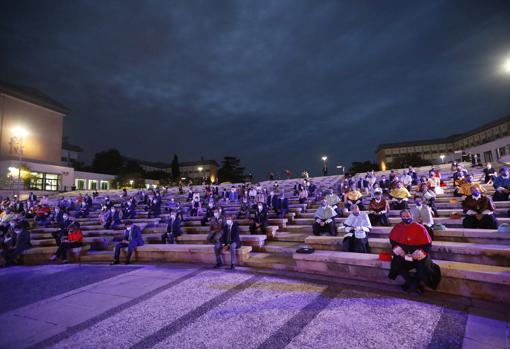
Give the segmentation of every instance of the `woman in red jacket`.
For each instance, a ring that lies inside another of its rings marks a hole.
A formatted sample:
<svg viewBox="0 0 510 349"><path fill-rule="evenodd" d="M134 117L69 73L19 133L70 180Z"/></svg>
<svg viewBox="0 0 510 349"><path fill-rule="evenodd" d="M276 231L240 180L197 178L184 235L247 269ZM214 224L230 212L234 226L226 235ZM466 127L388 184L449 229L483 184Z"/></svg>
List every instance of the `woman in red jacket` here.
<svg viewBox="0 0 510 349"><path fill-rule="evenodd" d="M56 252L51 258L52 261L54 261L58 258L60 258L63 264L67 263L68 253L69 250L78 247L82 246L83 239L83 235L79 225L79 223L74 223L69 226L68 231L67 238L63 238L61 243Z"/></svg>

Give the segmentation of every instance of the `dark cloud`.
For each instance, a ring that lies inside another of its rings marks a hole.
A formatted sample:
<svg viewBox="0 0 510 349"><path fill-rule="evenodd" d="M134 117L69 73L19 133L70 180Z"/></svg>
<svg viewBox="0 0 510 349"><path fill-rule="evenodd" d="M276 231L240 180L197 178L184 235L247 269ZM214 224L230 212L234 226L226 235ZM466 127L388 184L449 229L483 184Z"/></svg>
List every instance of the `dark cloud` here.
<svg viewBox="0 0 510 349"><path fill-rule="evenodd" d="M497 68L510 52L510 3L506 1L398 1L384 2L362 1L135 1L4 1L0 2L0 75L2 79L39 88L66 104L72 111L66 120L65 131L72 141L86 148L86 160L102 148L117 147L125 154L149 160L169 161L174 152L187 161L202 157L219 159L228 154L238 155L246 167L261 177L269 170L281 171L287 167L295 172L306 169L319 174L321 154L327 154L332 165L374 158L374 150L379 143L447 136L510 113L510 77L499 74Z"/></svg>

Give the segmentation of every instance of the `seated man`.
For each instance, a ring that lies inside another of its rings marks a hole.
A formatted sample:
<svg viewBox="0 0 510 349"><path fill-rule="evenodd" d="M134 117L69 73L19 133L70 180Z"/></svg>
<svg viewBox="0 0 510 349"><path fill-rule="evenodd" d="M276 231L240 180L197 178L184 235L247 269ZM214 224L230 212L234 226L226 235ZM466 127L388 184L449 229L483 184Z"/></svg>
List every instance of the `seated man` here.
<svg viewBox="0 0 510 349"><path fill-rule="evenodd" d="M201 224L202 226L206 226L209 222L209 221L213 216L214 208L214 203L213 201L209 201L206 211L201 220Z"/></svg>
<svg viewBox="0 0 510 349"><path fill-rule="evenodd" d="M337 214L339 214L341 210L339 206L338 205L340 204L341 200L339 196L330 189L326 189L326 194L324 198L327 202L327 205L337 212Z"/></svg>
<svg viewBox="0 0 510 349"><path fill-rule="evenodd" d="M352 206L357 205L361 211L362 210L364 209L362 202L362 199L363 195L354 185L350 187L348 191L345 195L345 210L350 211Z"/></svg>
<svg viewBox="0 0 510 349"><path fill-rule="evenodd" d="M260 233L265 235L266 233L266 228L268 225L268 216L267 207L261 202L259 202L255 211L252 223L250 226L250 233L252 234L256 234L257 230L260 230Z"/></svg>
<svg viewBox="0 0 510 349"><path fill-rule="evenodd" d="M123 212L123 218L126 219L132 219L136 218L136 202L134 198L130 198L127 202L127 204Z"/></svg>
<svg viewBox="0 0 510 349"><path fill-rule="evenodd" d="M484 168L483 173L481 180L485 184L492 184L496 176L496 170L493 168L492 167L491 163L487 163L486 168Z"/></svg>
<svg viewBox="0 0 510 349"><path fill-rule="evenodd" d="M274 205L275 205L277 200L277 196L275 195L274 191L271 191L267 198L266 202L266 206L268 209L269 210L274 209Z"/></svg>
<svg viewBox="0 0 510 349"><path fill-rule="evenodd" d="M435 290L440 280L439 268L433 264L429 255L431 247L432 241L425 227L417 222L413 222L412 214L407 210L403 210L400 214L402 222L397 224L390 232L390 241L393 252L393 257L388 277L394 281L399 274L404 278L405 282L402 286L403 291L408 291L410 287L414 284L419 295L423 294L424 290L422 283L426 284ZM411 277L410 272L411 269L416 269L415 277Z"/></svg>
<svg viewBox="0 0 510 349"><path fill-rule="evenodd" d="M460 183L460 184L461 185L456 188L455 188L457 195L454 196L467 196L471 195L471 188L473 185L477 186L480 192L484 194L485 190L480 184L473 182L473 176L472 174L468 174Z"/></svg>
<svg viewBox="0 0 510 349"><path fill-rule="evenodd" d="M415 200L415 207L411 207L411 211L413 218L413 220L423 225L426 228L432 240L434 238L432 226L434 225L434 221L431 207L427 205L424 205L422 199L418 197Z"/></svg>
<svg viewBox="0 0 510 349"><path fill-rule="evenodd" d="M250 215L251 206L248 200L248 197L244 196L242 200L240 205L240 209L238 214L238 218L241 219L249 219Z"/></svg>
<svg viewBox="0 0 510 349"><path fill-rule="evenodd" d="M60 226L63 220L64 211L58 206L57 205L54 209L53 213L50 216L50 224L57 225L55 226Z"/></svg>
<svg viewBox="0 0 510 349"><path fill-rule="evenodd" d="M299 191L298 198L300 204L303 204L307 202L308 194L308 193L307 189L303 186L301 190Z"/></svg>
<svg viewBox="0 0 510 349"><path fill-rule="evenodd" d="M509 171L507 167L502 167L499 172L501 172L499 176L494 178L493 182L493 186L496 191L493 196L493 201L508 201L510 193L510 180Z"/></svg>
<svg viewBox="0 0 510 349"><path fill-rule="evenodd" d="M279 218L285 218L285 215L288 213L289 209L288 200L285 196L285 194L283 190L279 197L277 197L275 202L274 203L273 207L275 211L275 212Z"/></svg>
<svg viewBox="0 0 510 349"><path fill-rule="evenodd" d="M38 205L35 210L35 216L34 221L40 226L47 226L50 222L50 217L51 211L47 204L43 205Z"/></svg>
<svg viewBox="0 0 510 349"><path fill-rule="evenodd" d="M237 203L238 199L238 193L236 189L236 187L231 187L230 194L229 192L228 198L230 202L232 202Z"/></svg>
<svg viewBox="0 0 510 349"><path fill-rule="evenodd" d="M191 216L196 216L203 211L202 210L200 199L200 198L195 196L192 200L191 204L190 215Z"/></svg>
<svg viewBox="0 0 510 349"><path fill-rule="evenodd" d="M89 214L89 207L85 201L82 201L80 205L80 207L76 215L76 218L87 218Z"/></svg>
<svg viewBox="0 0 510 349"><path fill-rule="evenodd" d="M384 192L382 193L387 195L389 193L390 187L390 181L385 177L387 176L383 175L382 174L381 179L378 184L379 184L379 186L382 190Z"/></svg>
<svg viewBox="0 0 510 349"><path fill-rule="evenodd" d="M182 235L181 222L175 211L170 214L170 218L168 222L166 232L162 234L161 239L161 240L163 244L168 244L166 243L174 244L175 242L176 237Z"/></svg>
<svg viewBox="0 0 510 349"><path fill-rule="evenodd" d="M315 184L311 181L309 182L308 193L309 193L309 197L313 197L315 194L315 192L317 188Z"/></svg>
<svg viewBox="0 0 510 349"><path fill-rule="evenodd" d="M11 264L17 264L19 256L23 253L22 252L32 247L30 241L30 232L27 230L28 226L27 222L18 222L14 228L14 233L8 241L4 241L6 248L2 250L1 255L5 261L3 266L7 266Z"/></svg>
<svg viewBox="0 0 510 349"><path fill-rule="evenodd" d="M53 238L54 238L57 246L60 246L61 241L63 237L67 236L68 231L68 227L74 222L71 218L68 213L64 213L62 216L62 221L58 224L59 230L55 231L51 233Z"/></svg>
<svg viewBox="0 0 510 349"><path fill-rule="evenodd" d="M128 249L127 254L127 258L125 264L129 264L131 256L136 247L145 245L144 244L140 228L132 222L127 222L126 227L122 240L115 245L114 259L111 264L115 265L120 263L120 249L127 247Z"/></svg>
<svg viewBox="0 0 510 349"><path fill-rule="evenodd" d="M219 240L221 236L225 222L224 216L222 211L221 208L216 208L213 212L213 217L211 218L210 225L210 229L207 238L208 243L216 244Z"/></svg>
<svg viewBox="0 0 510 349"><path fill-rule="evenodd" d="M411 188L413 179L412 177L407 170L404 170L400 179L404 187L409 191L411 191Z"/></svg>
<svg viewBox="0 0 510 349"><path fill-rule="evenodd" d="M214 249L216 257L217 262L215 266L217 269L223 265L222 256L222 250L227 247L230 252L230 260L231 262L230 269L234 269L236 263L237 265L236 250L241 246L239 226L237 222L234 222L234 218L232 215L228 215L220 238L215 244Z"/></svg>
<svg viewBox="0 0 510 349"><path fill-rule="evenodd" d="M57 250L55 254L49 259L54 262L58 258L61 260L62 264L66 264L68 259L68 251L74 248L81 247L83 240L83 235L79 223L74 223L69 226L68 231L67 237L64 237Z"/></svg>
<svg viewBox="0 0 510 349"><path fill-rule="evenodd" d="M463 221L463 227L466 228L493 229L497 229L497 221L494 215L495 206L489 197L482 195L477 185L473 185L471 188L471 195L465 198L462 203L462 207L465 214L465 217Z"/></svg>
<svg viewBox="0 0 510 349"><path fill-rule="evenodd" d="M104 218L104 228L107 229L113 229L117 226L121 225L122 223L119 212L116 207L111 207L109 211L106 214Z"/></svg>
<svg viewBox="0 0 510 349"><path fill-rule="evenodd" d="M395 188L391 190L390 195L392 199L391 203L390 204L390 208L393 210L400 210L407 209L408 207L408 200L411 195L410 195L409 191L405 188L401 182L398 182Z"/></svg>
<svg viewBox="0 0 510 349"><path fill-rule="evenodd" d="M152 199L149 203L148 218L155 217L159 217L161 213L161 203L160 196L156 196L152 198Z"/></svg>
<svg viewBox="0 0 510 349"><path fill-rule="evenodd" d="M352 205L351 209L351 213L344 222L345 229L345 233L343 241L343 250L349 252L366 253L370 253L367 234L372 227L368 216L366 212L360 212L358 205Z"/></svg>
<svg viewBox="0 0 510 349"><path fill-rule="evenodd" d="M382 196L382 190L378 187L374 192L374 198L370 201L369 210L369 217L370 221L373 226L389 226L387 214L389 210L389 206L386 200Z"/></svg>
<svg viewBox="0 0 510 349"><path fill-rule="evenodd" d="M319 207L316 211L314 215L315 221L313 225L313 234L317 236L321 235L322 233L326 233L332 236L337 236L336 227L334 218L337 214L335 210L329 205L327 200L323 199Z"/></svg>

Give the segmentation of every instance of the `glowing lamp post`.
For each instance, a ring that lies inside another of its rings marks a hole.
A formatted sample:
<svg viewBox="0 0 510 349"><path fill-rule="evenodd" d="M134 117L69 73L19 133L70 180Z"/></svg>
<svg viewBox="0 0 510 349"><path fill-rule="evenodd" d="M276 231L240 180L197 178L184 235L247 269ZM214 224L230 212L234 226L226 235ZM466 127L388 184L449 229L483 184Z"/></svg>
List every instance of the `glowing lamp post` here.
<svg viewBox="0 0 510 349"><path fill-rule="evenodd" d="M505 72L510 74L510 59L506 60L506 61L503 66L503 68Z"/></svg>
<svg viewBox="0 0 510 349"><path fill-rule="evenodd" d="M321 161L322 159L323 165L323 175L326 176L327 176L328 169L327 166L327 156L322 156Z"/></svg>
<svg viewBox="0 0 510 349"><path fill-rule="evenodd" d="M134 180L130 180L129 183L131 187L132 188L133 188Z"/></svg>
<svg viewBox="0 0 510 349"><path fill-rule="evenodd" d="M199 183L200 185L203 181L202 173L203 169L203 168L204 167L200 166L197 168L199 172L200 181Z"/></svg>

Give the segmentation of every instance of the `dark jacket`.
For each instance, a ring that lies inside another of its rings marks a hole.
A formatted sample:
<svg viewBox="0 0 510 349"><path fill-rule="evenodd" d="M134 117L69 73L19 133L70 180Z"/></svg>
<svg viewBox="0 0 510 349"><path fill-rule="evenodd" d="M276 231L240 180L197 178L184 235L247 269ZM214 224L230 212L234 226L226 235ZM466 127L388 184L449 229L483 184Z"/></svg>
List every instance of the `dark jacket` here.
<svg viewBox="0 0 510 349"><path fill-rule="evenodd" d="M167 227L167 233L169 234L173 234L174 236L178 236L182 235L181 222L179 218L177 216L176 218L172 223L171 218L169 221Z"/></svg>
<svg viewBox="0 0 510 349"><path fill-rule="evenodd" d="M127 241L129 241L129 247L143 246L144 245L144 241L142 237L141 230L137 225L133 225L131 233L131 235L128 229L125 230L123 239Z"/></svg>
<svg viewBox="0 0 510 349"><path fill-rule="evenodd" d="M233 223L230 229L228 225L226 223L223 228L223 233L220 239L220 242L224 244L228 245L235 241L237 249L241 246L239 227L239 226L237 222L233 222Z"/></svg>

